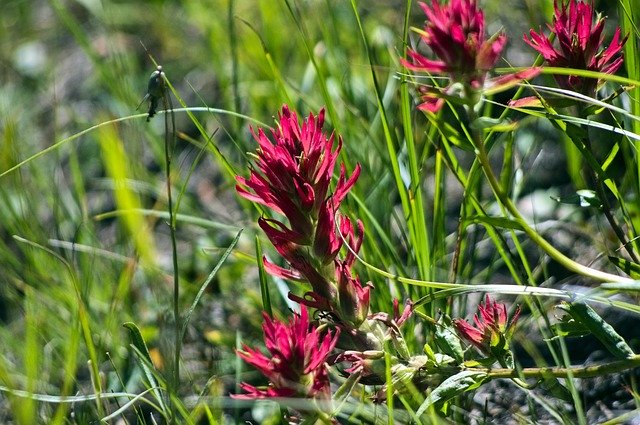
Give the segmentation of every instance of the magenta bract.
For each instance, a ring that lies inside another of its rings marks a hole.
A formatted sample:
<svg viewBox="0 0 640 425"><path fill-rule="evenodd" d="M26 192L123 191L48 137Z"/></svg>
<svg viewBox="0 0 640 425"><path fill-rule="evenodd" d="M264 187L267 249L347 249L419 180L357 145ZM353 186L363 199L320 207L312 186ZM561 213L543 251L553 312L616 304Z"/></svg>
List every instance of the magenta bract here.
<svg viewBox="0 0 640 425"><path fill-rule="evenodd" d="M267 388L259 388L243 382L240 387L247 393L232 397L248 399L277 397L330 398L330 391L326 363L328 357L334 348L339 337L339 329L332 335L328 331L324 336L310 323L306 308L302 307L300 315L296 315L287 323L272 319L265 313L263 327L265 346L270 353L268 357L258 350L252 349L245 345L242 350L237 351L238 356L261 372L270 382Z"/></svg>
<svg viewBox="0 0 640 425"><path fill-rule="evenodd" d="M408 58L400 60L402 65L409 69L434 74L447 74L452 82L446 88L420 87L422 102L419 108L426 111L436 112L443 106L445 98L452 96L460 97L460 94L455 92L453 83L461 83L464 88L462 96L467 103L475 103L478 99L478 94L499 92L507 89L527 78L531 78L539 73L539 69L533 68L527 71L503 76L486 82L487 73L494 68L505 46L507 40L505 34L501 32L487 38L485 32L484 12L478 8L476 0L451 0L447 5L440 5L437 0L431 0L431 7L425 3L419 3L428 19L423 30L418 30L424 43L428 46L438 59L434 60L425 57L413 49L409 49L407 53Z"/></svg>
<svg viewBox="0 0 640 425"><path fill-rule="evenodd" d="M518 319L520 312L519 306L509 323L505 305L491 300L490 296L486 295L484 304L478 305L478 312L474 317L474 322L475 326L462 319L455 319L453 322L455 328L460 337L465 339L474 345L482 352L488 355L492 354L496 349L500 351L505 349L513 333L514 327Z"/></svg>
<svg viewBox="0 0 640 425"><path fill-rule="evenodd" d="M288 218L288 225L276 219L261 218L258 223L279 253L291 265L291 271L268 263L265 269L278 276L299 280L306 279L318 296L329 300L334 298L336 291L331 282L334 277L333 262L342 246L342 240L336 230L336 216L339 205L356 182L360 172L360 165L356 166L351 176L347 178L344 164L340 164L340 174L335 187L331 187L334 170L343 141L339 137L336 147L334 135L327 136L323 131L324 119L324 108L316 116L312 114L301 124L296 114L285 105L279 115L278 126L271 131L271 138L261 129L252 132L259 145L256 155L255 167L248 178L237 176L237 191L242 197L266 206Z"/></svg>
<svg viewBox="0 0 640 425"><path fill-rule="evenodd" d="M554 47L552 41L544 35L543 31L536 32L532 29L529 33L530 38L524 35L524 41L539 52L545 59L550 66L580 69L611 74L615 73L623 63L622 48L628 37L621 38L620 27L616 28L612 41L606 49L603 45L603 32L605 19L598 14L594 19L594 10L592 4L571 0L559 8L557 0L554 4L554 11L553 24L548 26L558 42L558 48ZM556 75L555 79L560 87L587 95L594 96L598 81L592 78L581 77L573 75Z"/></svg>
<svg viewBox="0 0 640 425"><path fill-rule="evenodd" d="M450 75L452 80L465 83L476 89L482 88L487 71L493 68L499 57L506 42L506 36L501 33L489 39L485 36L484 13L478 8L475 0L452 0L448 5L440 5L437 0L432 0L430 8L425 2L420 4L428 20L420 37L440 60L431 60L412 50L408 50L409 60L402 60L403 65L409 69L434 73L446 73Z"/></svg>
<svg viewBox="0 0 640 425"><path fill-rule="evenodd" d="M327 196L335 165L342 143L340 137L335 150L333 133L328 138L322 131L324 120L324 109L321 109L317 117L312 114L300 125L297 115L285 105L279 115L279 126L271 131L271 138L261 129L252 133L259 145L257 153L256 169L252 170L249 178L237 177L237 190L241 196L266 206L285 215L288 219L292 230L302 237L311 240L313 227L311 221L318 219L323 208L331 208L335 210L356 181L360 170L358 165L350 178L345 179L345 170L341 169L341 175L332 196ZM331 199L330 206L326 205L327 199Z"/></svg>

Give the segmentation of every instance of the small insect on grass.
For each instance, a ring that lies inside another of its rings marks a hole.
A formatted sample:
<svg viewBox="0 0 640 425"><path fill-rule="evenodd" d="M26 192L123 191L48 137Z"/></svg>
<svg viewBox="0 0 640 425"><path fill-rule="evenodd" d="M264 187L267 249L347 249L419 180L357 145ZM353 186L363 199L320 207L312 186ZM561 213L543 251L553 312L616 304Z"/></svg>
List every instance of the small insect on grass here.
<svg viewBox="0 0 640 425"><path fill-rule="evenodd" d="M141 102L136 109L138 109L145 101L149 100L149 105L147 123L156 114L159 101L164 98L165 92L165 75L162 69L162 66L158 65L156 70L151 74L148 83L147 92Z"/></svg>

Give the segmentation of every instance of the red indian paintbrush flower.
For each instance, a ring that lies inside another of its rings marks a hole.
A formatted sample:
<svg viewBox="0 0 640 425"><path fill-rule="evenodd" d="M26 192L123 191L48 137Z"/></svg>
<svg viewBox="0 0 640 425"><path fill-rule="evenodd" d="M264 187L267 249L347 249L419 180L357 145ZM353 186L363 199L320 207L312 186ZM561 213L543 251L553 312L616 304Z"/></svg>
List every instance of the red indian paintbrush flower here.
<svg viewBox="0 0 640 425"><path fill-rule="evenodd" d="M615 31L612 41L607 48L603 48L603 32L605 19L598 14L594 22L594 10L592 5L574 0L570 0L568 4L558 7L557 0L554 4L555 13L553 19L553 25L547 25L558 41L559 48L554 48L553 44L544 34L542 30L538 33L530 29L530 39L524 34L524 41L539 52L545 59L550 66L572 68L612 74L618 70L624 61L621 51L627 37L621 39L619 26ZM560 87L591 96L595 94L598 83L597 79L583 77L572 75L556 75L555 78Z"/></svg>
<svg viewBox="0 0 640 425"><path fill-rule="evenodd" d="M520 313L520 308L518 307L509 323L505 305L491 300L490 296L486 295L484 305L480 304L478 307L478 312L474 317L475 327L464 320L458 319L453 320L453 324L458 334L478 348L482 352L487 355L492 355L501 356L508 351L508 345L512 335Z"/></svg>
<svg viewBox="0 0 640 425"><path fill-rule="evenodd" d="M307 309L302 307L300 315L295 315L287 324L271 319L265 312L263 327L265 345L270 354L266 356L258 350L252 349L245 345L243 350L238 350L237 354L245 361L260 371L270 382L267 388L259 388L246 383L240 385L246 394L233 395L232 397L246 399L281 397L319 398L326 399L330 398L330 390L326 362L328 357L334 348L339 337L339 329L332 335L328 332L322 337L319 330L310 324Z"/></svg>
<svg viewBox="0 0 640 425"><path fill-rule="evenodd" d="M252 170L250 178L237 177L237 189L240 195L250 200L264 205L286 216L290 221L292 236L296 239L313 238L311 220L318 220L328 194L336 160L342 145L342 139L339 137L337 149L333 150L334 134L327 138L322 129L324 122L324 109L321 109L317 117L312 114L300 126L298 116L285 105L279 115L279 126L271 131L272 141L261 128L254 136L259 145L256 164L257 169ZM357 166L350 178L345 180L345 169L341 166L341 175L331 198L333 208L337 207L354 184L361 168Z"/></svg>
<svg viewBox="0 0 640 425"><path fill-rule="evenodd" d="M344 164L340 165L341 173L331 194L330 187L336 162L342 145L342 139L338 137L338 146L334 149L334 135L326 136L322 130L324 122L324 108L316 116L312 114L300 125L297 115L285 105L279 115L279 126L271 132L271 138L261 129L253 135L259 145L256 157L256 168L252 170L249 178L237 177L237 190L241 196L266 206L286 216L289 222L289 227L279 220L262 218L258 222L277 250L291 265L292 271L270 264L265 265L270 273L293 279L306 279L312 285L314 292L324 299L332 299L335 295L335 290L330 283L334 273L332 263L343 244L336 230L335 222L337 209L344 198L355 183L360 173L360 165L356 166L351 176L347 179Z"/></svg>
<svg viewBox="0 0 640 425"><path fill-rule="evenodd" d="M494 68L506 43L506 35L501 32L487 39L485 32L484 14L477 6L476 0L452 0L446 5L440 5L437 0L432 0L431 7L424 3L420 4L428 20L423 30L419 30L423 42L437 55L438 60L429 59L412 49L408 49L409 60L401 59L402 65L412 70L438 74L448 74L452 82L461 83L466 91L478 92L488 88L493 92L502 91L527 78L531 78L540 72L535 68L506 76L484 83L488 72ZM435 112L440 109L452 86L442 91L435 89L425 89L423 95L423 103L419 109ZM472 94L467 92L462 95L469 97Z"/></svg>
<svg viewBox="0 0 640 425"><path fill-rule="evenodd" d="M428 20L423 32L421 33L422 39L431 49L440 60L429 60L410 48L408 53L413 62L403 60L403 64L411 69L435 73L448 73L453 80L467 83L475 88L479 88L483 85L486 72L493 68L506 42L506 36L501 33L488 40L485 39L484 16L483 12L477 8L476 0L453 0L447 5L440 5L437 0L432 0L431 8L424 3L420 4Z"/></svg>

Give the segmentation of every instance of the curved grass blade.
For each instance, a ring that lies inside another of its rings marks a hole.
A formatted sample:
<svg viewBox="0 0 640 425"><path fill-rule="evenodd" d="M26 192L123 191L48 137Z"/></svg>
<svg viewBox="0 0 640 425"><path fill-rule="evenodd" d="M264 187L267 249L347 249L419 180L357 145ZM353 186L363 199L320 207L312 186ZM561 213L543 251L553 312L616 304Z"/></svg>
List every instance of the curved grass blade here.
<svg viewBox="0 0 640 425"><path fill-rule="evenodd" d="M160 405L160 412L166 412L166 406L158 388L162 388L159 385L154 372L152 369L153 365L146 343L143 338L139 329L135 323L131 322L126 322L122 325L129 330L134 350L137 359L150 385L153 390L153 393Z"/></svg>
<svg viewBox="0 0 640 425"><path fill-rule="evenodd" d="M84 135L89 133L102 127L116 123L147 117L148 113L142 113L118 118L102 122L63 139L44 149L34 154L8 169L1 172L0 177L1 178L15 171L34 160L54 151L70 142L79 138ZM272 127L256 119L246 115L222 109L205 107L185 107L179 108L175 108L170 111L175 112L185 112L191 115L191 112L207 112L228 115L240 118L254 123L262 127L268 128ZM168 111L157 111L157 114L162 114Z"/></svg>
<svg viewBox="0 0 640 425"><path fill-rule="evenodd" d="M264 268L264 264L262 260L263 256L263 253L259 237L256 234L255 238L256 254L256 262L258 266L261 294L263 305L263 310L273 319L273 313L271 303L270 296L267 279L267 274Z"/></svg>
<svg viewBox="0 0 640 425"><path fill-rule="evenodd" d="M101 399L131 398L146 394L154 388L147 389L141 394L135 394L124 392L95 394L76 396L59 396L44 394L33 393L26 391L13 389L0 385L0 392L10 394L17 397L23 398L27 398L42 402L55 404L70 403L77 403L89 401L93 401L97 399ZM149 400L145 400L146 403L152 406L158 407Z"/></svg>
<svg viewBox="0 0 640 425"><path fill-rule="evenodd" d="M125 404L115 411L107 416L101 418L101 421L105 422L115 418L119 416L125 412L137 402L145 402L152 406L157 406L149 400L145 398L145 395L152 391L153 391L157 388L150 388L132 398Z"/></svg>
<svg viewBox="0 0 640 425"><path fill-rule="evenodd" d="M181 339L183 339L191 317L200 299L222 265L226 260L236 245L244 229L240 229L231 243L218 262L201 286L184 319L180 335Z"/></svg>

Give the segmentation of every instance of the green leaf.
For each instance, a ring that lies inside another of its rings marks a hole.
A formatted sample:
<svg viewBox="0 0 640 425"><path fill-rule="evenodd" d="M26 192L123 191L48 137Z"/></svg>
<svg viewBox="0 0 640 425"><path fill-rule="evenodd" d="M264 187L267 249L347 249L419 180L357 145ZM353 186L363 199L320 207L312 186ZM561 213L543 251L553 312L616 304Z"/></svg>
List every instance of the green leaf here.
<svg viewBox="0 0 640 425"><path fill-rule="evenodd" d="M640 281L636 281L628 283L624 282L618 283L619 282L604 283L600 285L600 289L620 291L635 292L640 292Z"/></svg>
<svg viewBox="0 0 640 425"><path fill-rule="evenodd" d="M435 364L436 362L435 352L433 350L429 344L430 343L425 343L423 347L423 351L427 356L431 362Z"/></svg>
<svg viewBox="0 0 640 425"><path fill-rule="evenodd" d="M544 108L545 104L556 109L562 109L570 107L576 105L578 102L574 99L564 97L560 97L552 94L545 94L544 98L544 102L538 98L533 97L538 101L531 100L524 102L518 102L515 106L519 107Z"/></svg>
<svg viewBox="0 0 640 425"><path fill-rule="evenodd" d="M122 325L129 330L132 343L137 360L147 379L154 395L161 406L163 412L167 410L162 396L158 390L159 386L149 351L140 331L136 324L132 322L126 322Z"/></svg>
<svg viewBox="0 0 640 425"><path fill-rule="evenodd" d="M582 127L572 123L564 122L565 128L564 130L569 137L576 142L582 144L584 140L588 138L588 133L586 129Z"/></svg>
<svg viewBox="0 0 640 425"><path fill-rule="evenodd" d="M256 260L258 268L259 279L261 294L263 309L269 316L269 317L273 318L273 311L270 298L268 276L264 268L263 257L263 253L261 244L259 236L255 234L255 246Z"/></svg>
<svg viewBox="0 0 640 425"><path fill-rule="evenodd" d="M454 358L460 364L464 359L464 352L460 340L453 329L452 322L448 316L442 315L436 324L436 329L434 334L436 346L445 354L447 354Z"/></svg>
<svg viewBox="0 0 640 425"><path fill-rule="evenodd" d="M361 378L361 373L352 373L333 394L332 399L337 407L334 413L338 413L341 411L342 405L348 401L351 394Z"/></svg>
<svg viewBox="0 0 640 425"><path fill-rule="evenodd" d="M608 256L609 260L620 269L628 275L635 279L640 279L640 264L624 259L618 257ZM640 282L636 282L631 284L630 288L629 286L625 287L625 290L633 290L637 291L640 290ZM611 284L604 284L600 286L604 288L605 286ZM617 288L606 287L606 289L615 289Z"/></svg>
<svg viewBox="0 0 640 425"><path fill-rule="evenodd" d="M542 387L544 388L555 397L566 402L571 402L572 398L571 394L567 388L563 386L559 379L550 374L543 373L543 378Z"/></svg>
<svg viewBox="0 0 640 425"><path fill-rule="evenodd" d="M240 229L233 240L216 265L200 287L200 289L186 314L181 331L181 340L184 338L190 319L200 299L208 286L215 276L222 265L226 260L236 245L244 229Z"/></svg>
<svg viewBox="0 0 640 425"><path fill-rule="evenodd" d="M132 341L132 345L138 349L138 350L144 357L148 362L153 363L147 347L146 343L143 338L140 330L135 323L131 322L126 322L122 325L129 330Z"/></svg>
<svg viewBox="0 0 640 425"><path fill-rule="evenodd" d="M450 124L443 120L436 120L438 130L439 130L443 137L453 144L461 149L471 152L473 152L474 148L472 144L467 137L460 137L460 132Z"/></svg>
<svg viewBox="0 0 640 425"><path fill-rule="evenodd" d="M572 303L564 303L559 307L566 311L577 321L583 324L607 349L611 354L620 359L625 359L635 355L635 353L622 337L616 332L614 328L610 325L589 306L582 302L576 302Z"/></svg>
<svg viewBox="0 0 640 425"><path fill-rule="evenodd" d="M556 336L555 336L547 340L552 340L561 337L581 337L589 334L589 329L587 329L585 325L577 321L572 319L570 315L567 315L562 318L560 322L551 325L551 327L554 332Z"/></svg>
<svg viewBox="0 0 640 425"><path fill-rule="evenodd" d="M437 404L442 405L449 400L464 392L478 388L484 381L488 377L487 373L478 371L462 371L448 378L432 391L422 404L415 415L419 417L431 406Z"/></svg>
<svg viewBox="0 0 640 425"><path fill-rule="evenodd" d="M518 127L518 123L508 120L503 120L495 118L485 117L479 117L470 124L470 127L476 130L479 130L495 132L510 132L516 130Z"/></svg>

